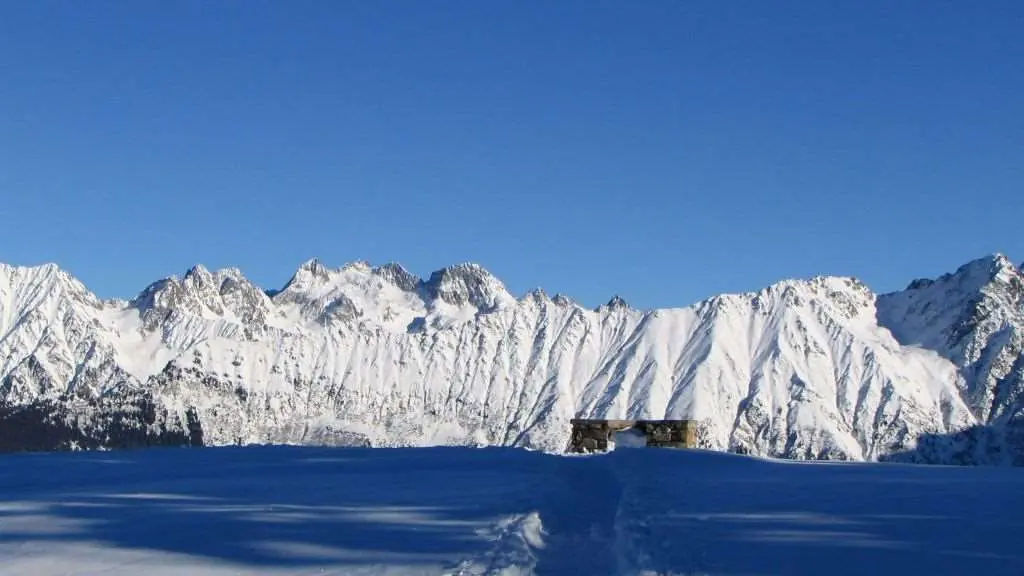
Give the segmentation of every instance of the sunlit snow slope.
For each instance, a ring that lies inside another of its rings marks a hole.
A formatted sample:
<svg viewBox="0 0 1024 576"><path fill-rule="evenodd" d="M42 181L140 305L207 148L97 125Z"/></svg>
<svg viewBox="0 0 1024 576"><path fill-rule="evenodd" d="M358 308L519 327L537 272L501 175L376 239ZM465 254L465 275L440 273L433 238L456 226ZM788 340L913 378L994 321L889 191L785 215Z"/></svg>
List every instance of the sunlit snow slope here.
<svg viewBox="0 0 1024 576"><path fill-rule="evenodd" d="M905 291L878 297L855 279L827 277L783 281L756 293L719 296L686 308L640 311L617 298L595 311L538 290L516 298L491 274L472 263L449 267L421 280L394 263L376 268L361 262L331 270L315 260L304 263L283 289L265 292L234 269L211 272L200 266L150 285L132 301L100 301L71 276L52 265L30 268L0 266L0 447L8 450L165 444L288 443L366 445L501 444L563 450L572 416L698 419L702 424L701 443L710 448L793 458L867 459L894 458L939 462L1021 463L1024 443L1024 272L998 254L973 262L939 279L914 281Z"/></svg>

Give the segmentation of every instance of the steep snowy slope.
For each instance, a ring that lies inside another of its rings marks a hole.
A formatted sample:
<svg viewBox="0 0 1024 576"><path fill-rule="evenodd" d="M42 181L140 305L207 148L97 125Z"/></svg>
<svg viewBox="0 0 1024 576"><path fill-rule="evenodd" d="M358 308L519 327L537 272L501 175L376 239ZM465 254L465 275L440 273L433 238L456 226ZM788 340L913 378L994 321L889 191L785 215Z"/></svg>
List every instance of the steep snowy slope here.
<svg viewBox="0 0 1024 576"><path fill-rule="evenodd" d="M956 457L968 460L1014 460L1024 465L1024 368L1024 273L1003 255L964 264L956 273L945 275L935 280L916 280L903 292L882 296L879 301L878 318L904 345L923 347L937 352L960 368L957 381L958 391L978 422L986 424L956 438L959 452L973 452ZM937 460L949 460L950 454L931 456Z"/></svg>
<svg viewBox="0 0 1024 576"><path fill-rule="evenodd" d="M394 263L376 268L361 262L330 270L315 259L303 264L283 289L266 293L234 269L211 272L200 266L150 285L131 302L97 300L82 285L52 265L34 268L0 267L0 446L12 450L11 422L42 420L48 446L98 446L131 443L293 443L385 445L500 444L563 450L572 416L695 418L703 422L702 443L712 448L794 458L876 459L892 453L911 453L919 437L941 438L978 425L1012 426L1021 406L1021 272L1000 255L975 262L935 281L917 281L905 292L879 297L849 277L787 280L756 293L719 296L687 308L639 311L617 298L594 311L537 290L515 299L497 278L475 264L452 266L421 280ZM130 442L95 423L109 420L132 432Z"/></svg>

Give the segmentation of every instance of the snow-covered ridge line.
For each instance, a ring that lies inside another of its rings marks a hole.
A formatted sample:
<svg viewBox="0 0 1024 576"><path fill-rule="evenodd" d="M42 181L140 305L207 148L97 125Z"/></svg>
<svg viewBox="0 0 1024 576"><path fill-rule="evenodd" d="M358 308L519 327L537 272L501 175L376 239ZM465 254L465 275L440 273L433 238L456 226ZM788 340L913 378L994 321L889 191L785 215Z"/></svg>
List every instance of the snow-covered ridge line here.
<svg viewBox="0 0 1024 576"><path fill-rule="evenodd" d="M475 284L490 284L494 289L507 292L504 284L484 267L474 262L465 262L441 268L422 278L409 271L396 261L376 266L365 260L354 261L335 268L329 268L318 258L312 258L304 262L281 288L259 287L270 299L293 287L307 287L311 284L336 282L348 273L359 273L376 277L411 293L423 287L431 291L445 290L445 285L470 283ZM251 283L240 268L234 267L211 270L201 264L195 264L182 275L172 274L153 282L132 298L111 298L106 301L111 304L139 301L148 292L171 283L220 281L230 279ZM25 276L56 277L75 283L78 290L89 291L77 279L54 263L25 266L11 265L0 262L0 277ZM808 284L819 287L834 280L866 287L856 277L819 275L804 279L785 279L759 290L723 294L709 299L725 297L753 297L763 292ZM518 297L508 294L513 300L520 300L541 298L582 307L570 296L558 292L550 296L544 288L537 287ZM601 306L634 308L622 296L615 295ZM688 305L697 305L707 300Z"/></svg>
<svg viewBox="0 0 1024 576"><path fill-rule="evenodd" d="M973 261L934 280L915 280L904 291L878 296L855 278L829 277L782 281L757 292L720 295L684 308L635 310L618 297L593 310L537 289L515 298L500 280L475 263L450 266L421 279L394 263L376 267L362 261L331 269L315 259L303 263L281 290L263 290L234 268L211 271L200 265L151 284L130 301L100 301L77 280L53 265L23 268L0 265L0 403L9 411L29 406L60 414L30 418L62 422L59 442L102 445L99 422L132 420L156 436L200 435L203 443L514 444L557 450L563 449L573 416L687 418L701 420L707 447L794 458L877 459L893 453L933 460L961 459L1009 463L1020 457L1024 362L1024 272L999 254ZM930 438L928 458L914 451L920 437Z"/></svg>

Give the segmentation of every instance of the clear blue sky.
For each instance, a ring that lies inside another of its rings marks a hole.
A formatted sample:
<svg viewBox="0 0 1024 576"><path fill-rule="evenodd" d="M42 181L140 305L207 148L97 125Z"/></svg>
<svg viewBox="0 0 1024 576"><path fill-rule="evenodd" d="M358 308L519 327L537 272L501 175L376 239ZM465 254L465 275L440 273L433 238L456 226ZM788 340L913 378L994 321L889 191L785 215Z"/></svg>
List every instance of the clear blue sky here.
<svg viewBox="0 0 1024 576"><path fill-rule="evenodd" d="M639 307L683 305L718 292L756 289L782 278L830 274L857 275L878 290L899 289L914 277L935 275L996 250L1024 260L1024 2L716 2L308 1L124 2L0 1L0 260L16 264L59 263L102 296L132 296L148 282L202 262L210 268L236 266L266 288L281 286L303 260L316 255L331 266L354 260L399 261L418 275L460 261L477 261L494 272L517 294L539 285L595 306L617 293Z"/></svg>

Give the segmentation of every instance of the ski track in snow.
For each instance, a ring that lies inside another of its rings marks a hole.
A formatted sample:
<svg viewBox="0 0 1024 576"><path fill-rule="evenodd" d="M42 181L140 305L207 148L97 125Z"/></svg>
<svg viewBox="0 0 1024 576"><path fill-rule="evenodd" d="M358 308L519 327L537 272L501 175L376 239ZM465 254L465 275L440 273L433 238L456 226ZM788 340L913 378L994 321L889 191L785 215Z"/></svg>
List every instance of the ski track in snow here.
<svg viewBox="0 0 1024 576"><path fill-rule="evenodd" d="M511 575L856 574L953 574L1020 575L1024 569L1024 470L1012 468L932 467L887 464L791 463L701 451L621 448L603 456L559 456L511 448L410 448L394 449L251 447L0 456L0 574L220 575L224 574Z"/></svg>

